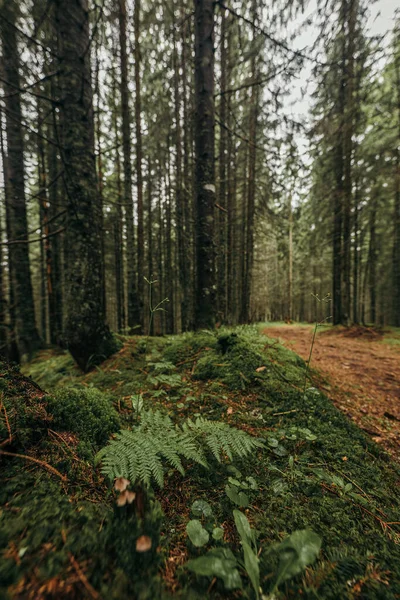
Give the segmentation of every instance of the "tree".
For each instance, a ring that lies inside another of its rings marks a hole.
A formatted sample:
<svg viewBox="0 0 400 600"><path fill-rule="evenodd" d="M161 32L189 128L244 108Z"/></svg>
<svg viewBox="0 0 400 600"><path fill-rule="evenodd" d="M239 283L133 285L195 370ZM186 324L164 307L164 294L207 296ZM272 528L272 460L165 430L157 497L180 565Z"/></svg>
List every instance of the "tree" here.
<svg viewBox="0 0 400 600"><path fill-rule="evenodd" d="M216 292L214 234L214 207L216 199L214 154L215 134L214 127L215 123L214 106L214 0L195 0L195 184L196 206L196 254L197 270L196 293L195 324L196 328L203 328L212 327L215 322L215 300Z"/></svg>
<svg viewBox="0 0 400 600"><path fill-rule="evenodd" d="M8 232L10 280L16 342L20 359L31 357L32 352L41 346L41 342L36 326L28 243L28 231L25 188L24 153L24 143L22 129L22 114L21 109L19 52L16 34L16 4L11 0L5 0L1 6L0 19L1 38L3 50L3 66L4 72L3 85L6 120L7 146L7 166L3 165L6 194L5 192Z"/></svg>
<svg viewBox="0 0 400 600"><path fill-rule="evenodd" d="M65 310L66 314L64 337L67 347L80 367L85 371L117 350L117 345L105 322L105 313L103 300L102 211L97 182L94 149L94 129L90 62L89 13L87 0L78 0L74 3L56 0L55 26L59 40L59 72L60 86L61 154L63 162L68 215L65 241L67 250Z"/></svg>

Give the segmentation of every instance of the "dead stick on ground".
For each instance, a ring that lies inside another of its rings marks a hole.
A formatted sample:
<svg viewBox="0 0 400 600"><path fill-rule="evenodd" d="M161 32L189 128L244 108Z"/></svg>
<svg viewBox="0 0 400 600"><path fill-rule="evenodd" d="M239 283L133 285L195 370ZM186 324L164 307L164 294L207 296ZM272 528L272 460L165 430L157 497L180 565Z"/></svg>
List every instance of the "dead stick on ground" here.
<svg viewBox="0 0 400 600"><path fill-rule="evenodd" d="M69 557L70 561L76 572L80 580L90 595L94 600L101 600L101 596L98 593L89 582L87 578L83 572L79 564L72 554L69 552Z"/></svg>
<svg viewBox="0 0 400 600"><path fill-rule="evenodd" d="M61 480L65 482L67 481L67 477L63 475L56 469L47 463L38 459L22 454L13 453L2 450L0 450L0 456L2 455L17 458L19 458L33 462L45 468L54 474L58 476Z"/></svg>
<svg viewBox="0 0 400 600"><path fill-rule="evenodd" d="M8 439L4 440L0 443L0 448L7 445L11 443L12 439L12 433L8 418L7 412L5 406L1 400L0 403L0 411L3 409L5 422L8 433Z"/></svg>

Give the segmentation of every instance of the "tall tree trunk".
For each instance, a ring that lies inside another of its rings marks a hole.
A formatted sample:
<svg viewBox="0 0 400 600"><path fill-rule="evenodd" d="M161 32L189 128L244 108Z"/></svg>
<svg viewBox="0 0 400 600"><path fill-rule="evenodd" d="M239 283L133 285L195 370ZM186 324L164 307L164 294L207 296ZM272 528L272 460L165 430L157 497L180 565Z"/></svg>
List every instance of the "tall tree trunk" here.
<svg viewBox="0 0 400 600"><path fill-rule="evenodd" d="M221 72L220 79L221 90L219 112L220 129L219 134L219 181L217 214L218 230L217 271L217 298L218 320L222 322L226 322L227 312L227 206L226 208L227 200L226 196L227 190L227 122L227 99L224 93L227 87L227 49L226 45L227 31L227 17L225 8L221 7L221 26L220 49L220 68Z"/></svg>
<svg viewBox="0 0 400 600"><path fill-rule="evenodd" d="M171 186L171 160L169 148L170 144L169 137L167 140L167 159L165 180L166 198L166 224L165 247L165 261L164 266L166 295L169 301L169 305L166 311L166 333L171 335L174 331L174 309L175 301L173 287L174 278L172 240L172 223L171 219L172 215L171 204L171 197L172 193Z"/></svg>
<svg viewBox="0 0 400 600"><path fill-rule="evenodd" d="M377 293L376 295L377 277L377 250L376 227L377 199L373 197L371 210L369 227L370 231L369 254L369 277L368 282L369 286L370 308L370 316L372 323L376 324L376 301Z"/></svg>
<svg viewBox="0 0 400 600"><path fill-rule="evenodd" d="M153 191L152 172L152 165L149 158L148 167L147 197L147 266L148 279L153 280L153 271L154 267L153 262L153 229L152 196ZM149 332L150 335L154 335L154 323L152 320L151 325Z"/></svg>
<svg viewBox="0 0 400 600"><path fill-rule="evenodd" d="M47 178L44 147L42 132L42 126L41 103L38 99L38 131L37 142L38 164L38 186L39 190L38 195L39 209L40 229L42 240L40 244L40 259L41 289L41 335L44 341L48 342L48 333L47 329L48 317L48 305L49 291L51 294L51 266L52 262L50 241L49 234L49 208L47 194Z"/></svg>
<svg viewBox="0 0 400 600"><path fill-rule="evenodd" d="M62 0L56 0L56 12L55 25L59 40L61 104L60 108L62 139L63 143L61 151L65 171L64 178L68 202L68 216L65 242L67 247L65 341L73 357L82 369L86 370L102 361L117 349L117 345L106 324L103 299L102 230L102 209L97 184L94 145L94 127L89 46L89 13L87 0L66 3Z"/></svg>
<svg viewBox="0 0 400 600"><path fill-rule="evenodd" d="M355 186L355 193L354 216L353 224L354 236L353 265L353 321L356 325L359 321L358 303L359 301L358 291L359 287L359 273L360 257L359 246L360 242L359 237L359 183L357 179Z"/></svg>
<svg viewBox="0 0 400 600"><path fill-rule="evenodd" d="M343 153L344 157L343 180L343 288L342 313L342 324L349 325L351 318L351 222L352 194L352 169L354 122L354 95L355 79L354 63L357 8L357 0L343 0L343 7L344 17L347 23L347 34L343 42L346 46L345 74L345 100L343 128Z"/></svg>
<svg viewBox="0 0 400 600"><path fill-rule="evenodd" d="M175 127L176 163L176 229L177 243L179 292L177 296L180 300L181 324L182 331L186 331L188 327L188 320L187 311L188 298L185 289L188 283L187 263L185 253L185 224L183 203L182 176L182 149L180 115L180 102L179 83L180 79L177 43L176 34L176 26L174 21L173 51L174 73L174 105Z"/></svg>
<svg viewBox="0 0 400 600"><path fill-rule="evenodd" d="M393 325L400 327L400 37L397 41L398 46L395 58L396 87L397 103L397 143L395 153L395 186L394 213L393 217L394 223L393 250L393 291L392 295L393 299Z"/></svg>
<svg viewBox="0 0 400 600"><path fill-rule="evenodd" d="M254 231L256 168L256 143L258 108L258 96L259 86L253 85L251 89L249 131L249 161L247 191L247 218L245 259L243 285L243 296L241 320L242 324L250 321L250 307L254 253ZM253 48L251 63L251 72L252 80L256 81L257 77L256 54L256 49ZM252 7L253 22L257 21L257 1L253 0Z"/></svg>
<svg viewBox="0 0 400 600"><path fill-rule="evenodd" d="M289 261L288 270L288 301L289 305L288 316L289 321L292 321L293 317L293 221L292 200L291 193L289 193L288 204L289 219L288 244L288 263Z"/></svg>
<svg viewBox="0 0 400 600"><path fill-rule="evenodd" d="M195 140L196 144L195 173L196 214L197 270L195 324L196 328L206 328L213 327L215 322L215 295L216 287L214 257L214 207L216 199L215 186L214 144L215 140L214 91L214 0L194 0L195 10Z"/></svg>
<svg viewBox="0 0 400 600"><path fill-rule="evenodd" d="M194 318L194 246L193 242L194 238L194 223L192 183L193 175L193 171L190 167L192 149L191 144L192 116L189 109L188 88L192 91L192 87L188 81L187 65L188 33L188 23L185 17L185 8L182 3L181 10L181 16L183 20L181 46L182 44L181 61L181 65L183 124L183 167L182 198L184 218L184 231L185 233L184 242L186 250L185 257L186 272L185 275L185 288L184 292L186 299L186 323L182 324L184 329L192 329Z"/></svg>
<svg viewBox="0 0 400 600"><path fill-rule="evenodd" d="M124 196L126 227L126 237L127 283L127 315L128 327L131 328L139 324L138 296L135 251L134 222L133 213L131 151L131 134L130 130L131 122L129 106L128 71L127 48L126 21L126 4L125 0L119 0L119 25L120 59L121 76L120 85L121 101L122 127L123 163L124 181Z"/></svg>
<svg viewBox="0 0 400 600"><path fill-rule="evenodd" d="M143 328L144 286L144 227L143 204L143 184L142 161L142 142L141 119L141 91L140 68L141 61L140 38L140 13L141 7L140 0L135 0L134 17L134 33L135 47L134 51L135 61L135 114L136 136L136 154L137 198L137 212L138 224L137 247L138 251L137 258L138 283L137 287L138 293L138 315L137 313L139 327L137 332L142 334Z"/></svg>
<svg viewBox="0 0 400 600"><path fill-rule="evenodd" d="M23 242L28 239L28 234L24 178L24 141L23 143L19 68L19 51L17 45L15 22L16 18L15 12L16 6L12 0L4 0L1 9L1 13L4 18L0 20L0 32L2 41L4 78L3 87L5 98L4 102L6 115L7 147L7 162L6 201L7 219L9 226L8 236L11 243L9 247L9 257L15 320L16 341L21 359L29 358L34 350L41 346L41 341L36 328L28 244Z"/></svg>

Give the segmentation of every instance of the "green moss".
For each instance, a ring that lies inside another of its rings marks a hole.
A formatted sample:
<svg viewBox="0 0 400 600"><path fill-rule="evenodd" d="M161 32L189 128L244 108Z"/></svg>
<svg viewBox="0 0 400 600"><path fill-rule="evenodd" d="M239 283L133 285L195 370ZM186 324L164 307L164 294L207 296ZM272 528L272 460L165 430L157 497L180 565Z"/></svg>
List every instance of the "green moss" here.
<svg viewBox="0 0 400 600"><path fill-rule="evenodd" d="M110 396L94 388L85 388L66 388L58 391L48 398L48 409L54 420L53 428L76 433L83 442L89 442L98 447L104 445L112 433L120 429L120 421L118 415L113 406Z"/></svg>
<svg viewBox="0 0 400 600"><path fill-rule="evenodd" d="M179 336L175 336L169 339L163 353L164 359L174 364L178 364L194 357L204 349L208 348L212 349L217 347L217 337L215 332L207 331L201 331L197 333L186 333Z"/></svg>

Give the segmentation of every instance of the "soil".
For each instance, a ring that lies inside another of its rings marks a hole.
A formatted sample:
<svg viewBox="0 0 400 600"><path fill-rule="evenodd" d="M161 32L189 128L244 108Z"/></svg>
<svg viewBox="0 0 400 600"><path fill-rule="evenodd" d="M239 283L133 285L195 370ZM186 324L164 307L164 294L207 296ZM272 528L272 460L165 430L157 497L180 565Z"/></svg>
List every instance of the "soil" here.
<svg viewBox="0 0 400 600"><path fill-rule="evenodd" d="M311 369L317 372L319 379L318 386L328 395L337 407L345 413L400 462L400 345L391 345L386 342L382 331L369 328L353 327L351 328L334 328L319 332L316 338L311 361ZM285 325L267 327L263 333L269 337L278 338L284 345L293 350L304 359L308 361L314 326L295 326Z"/></svg>

